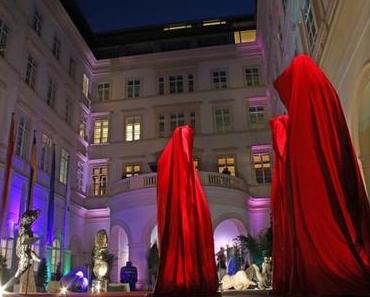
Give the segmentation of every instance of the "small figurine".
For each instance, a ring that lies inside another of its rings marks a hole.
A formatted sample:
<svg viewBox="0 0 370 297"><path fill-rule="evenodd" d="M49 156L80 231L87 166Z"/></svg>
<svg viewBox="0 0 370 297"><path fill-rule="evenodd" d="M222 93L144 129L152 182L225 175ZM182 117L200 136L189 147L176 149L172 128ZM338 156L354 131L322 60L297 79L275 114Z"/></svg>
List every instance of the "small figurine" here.
<svg viewBox="0 0 370 297"><path fill-rule="evenodd" d="M32 225L39 216L41 211L37 210L29 210L24 213L21 218L20 223L16 245L16 255L18 259L18 265L17 270L13 278L19 278L28 268L32 266L33 261L40 262L40 258L32 248L32 244L36 242L38 238L33 237L33 233L31 227Z"/></svg>
<svg viewBox="0 0 370 297"><path fill-rule="evenodd" d="M106 231L103 229L98 231L95 237L95 246L93 252L93 272L96 278L93 282L92 287L92 292L103 292L107 291L107 282L108 284L107 275L109 270L109 266L108 262L109 258L108 245L108 237Z"/></svg>
<svg viewBox="0 0 370 297"><path fill-rule="evenodd" d="M120 279L121 283L129 283L130 289L130 291L135 291L136 289L136 283L138 279L137 267L131 265L133 264L129 261L127 261L125 266L121 268L121 275Z"/></svg>
<svg viewBox="0 0 370 297"><path fill-rule="evenodd" d="M271 288L272 282L272 258L270 257L264 257L264 262L262 263L262 267L261 271L260 269L257 265L253 264L246 270L247 276L250 279L257 282L257 285L259 289L267 289Z"/></svg>

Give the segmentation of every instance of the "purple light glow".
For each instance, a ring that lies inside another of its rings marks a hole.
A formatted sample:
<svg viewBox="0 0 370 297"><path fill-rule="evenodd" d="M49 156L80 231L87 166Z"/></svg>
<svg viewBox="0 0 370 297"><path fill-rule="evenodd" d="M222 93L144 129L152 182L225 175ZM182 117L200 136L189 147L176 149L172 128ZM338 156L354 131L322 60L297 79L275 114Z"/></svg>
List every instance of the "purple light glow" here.
<svg viewBox="0 0 370 297"><path fill-rule="evenodd" d="M81 278L85 277L84 276L83 272L82 271L78 271L74 274L77 276Z"/></svg>

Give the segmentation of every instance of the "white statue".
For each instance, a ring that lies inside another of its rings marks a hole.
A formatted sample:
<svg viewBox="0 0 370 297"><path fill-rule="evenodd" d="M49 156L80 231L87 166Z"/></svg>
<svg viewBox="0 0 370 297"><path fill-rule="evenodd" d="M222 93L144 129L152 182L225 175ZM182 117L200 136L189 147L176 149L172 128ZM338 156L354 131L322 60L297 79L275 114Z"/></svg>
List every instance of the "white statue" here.
<svg viewBox="0 0 370 297"><path fill-rule="evenodd" d="M263 290L264 289L270 289L272 284L272 258L270 257L264 257L264 262L262 263L262 267L261 271L260 269L257 265L253 264L246 270L247 276L252 280L256 282L259 289Z"/></svg>
<svg viewBox="0 0 370 297"><path fill-rule="evenodd" d="M221 283L221 289L223 290L227 290L233 288L236 290L246 290L251 286L256 286L257 284L248 278L246 272L242 270L240 270L235 274L231 276L227 274L222 278Z"/></svg>

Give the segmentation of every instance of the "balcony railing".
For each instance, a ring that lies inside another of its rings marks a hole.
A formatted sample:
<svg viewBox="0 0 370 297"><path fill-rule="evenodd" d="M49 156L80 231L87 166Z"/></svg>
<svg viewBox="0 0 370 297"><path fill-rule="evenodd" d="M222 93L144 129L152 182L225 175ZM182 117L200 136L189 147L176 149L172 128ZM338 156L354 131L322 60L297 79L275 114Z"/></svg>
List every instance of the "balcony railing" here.
<svg viewBox="0 0 370 297"><path fill-rule="evenodd" d="M140 189L156 187L157 183L157 173L149 173L126 178L115 183L112 188L112 194L114 195L123 192L127 192ZM222 174L214 172L207 172L202 171L198 172L201 183L204 186L211 186L227 188L245 191L246 190L246 186L243 180L239 178L230 175Z"/></svg>

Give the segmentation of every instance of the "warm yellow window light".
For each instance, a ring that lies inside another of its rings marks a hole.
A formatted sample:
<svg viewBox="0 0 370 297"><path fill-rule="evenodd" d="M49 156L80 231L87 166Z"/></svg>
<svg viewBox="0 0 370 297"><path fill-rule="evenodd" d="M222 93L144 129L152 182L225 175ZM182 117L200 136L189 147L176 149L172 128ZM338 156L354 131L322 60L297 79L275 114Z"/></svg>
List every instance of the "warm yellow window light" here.
<svg viewBox="0 0 370 297"><path fill-rule="evenodd" d="M256 30L246 30L244 31L236 31L234 32L234 36L235 44L250 42L254 42L256 39Z"/></svg>
<svg viewBox="0 0 370 297"><path fill-rule="evenodd" d="M217 25L226 24L226 21L217 20L217 19L215 20L208 20L203 22L203 26L210 26Z"/></svg>

